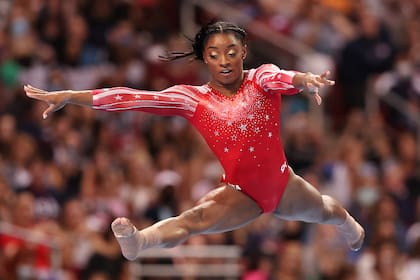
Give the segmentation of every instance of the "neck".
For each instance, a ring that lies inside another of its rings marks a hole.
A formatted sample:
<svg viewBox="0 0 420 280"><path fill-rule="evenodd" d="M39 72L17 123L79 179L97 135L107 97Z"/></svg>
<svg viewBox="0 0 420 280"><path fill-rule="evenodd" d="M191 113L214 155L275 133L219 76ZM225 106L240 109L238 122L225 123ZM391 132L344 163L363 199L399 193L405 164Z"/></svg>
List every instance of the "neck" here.
<svg viewBox="0 0 420 280"><path fill-rule="evenodd" d="M214 80L212 80L208 83L212 88L216 90L220 93L228 97L235 95L240 88L243 82L244 78L244 73L242 73L241 78L234 82L235 83L227 84L223 84Z"/></svg>

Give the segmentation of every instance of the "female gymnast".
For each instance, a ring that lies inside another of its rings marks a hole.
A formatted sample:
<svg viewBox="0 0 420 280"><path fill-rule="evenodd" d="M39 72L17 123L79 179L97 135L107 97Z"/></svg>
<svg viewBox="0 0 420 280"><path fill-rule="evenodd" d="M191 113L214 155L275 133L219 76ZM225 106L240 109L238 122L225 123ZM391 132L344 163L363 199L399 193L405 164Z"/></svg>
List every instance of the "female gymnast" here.
<svg viewBox="0 0 420 280"><path fill-rule="evenodd" d="M270 213L281 219L334 225L345 238L351 250L357 251L361 248L365 234L363 229L336 200L329 196L320 194L317 189L295 173L288 165L280 138L280 114L281 96L295 94L306 88L311 91L319 105L321 101L318 91L321 87L334 85L333 81L327 79L328 71L320 75L282 70L271 64L265 64L254 69L244 70L243 63L247 53L246 32L235 24L227 22L217 22L203 26L196 35L192 45L193 51L181 54L175 53L166 58L170 60L192 55L206 64L211 77L209 82L201 86L183 85L176 85L161 91L148 91L122 87L77 91L68 90L48 92L28 85L24 87L27 96L46 102L49 106L43 113L43 119L67 104L89 106L94 109L108 111L121 111L134 110L162 115L181 116L187 119L202 135L223 166L225 174L220 185L206 195L192 208L175 217L168 218L139 231L126 217L116 218L110 225L121 247L122 253L128 260L135 260L141 250L154 247L174 247L193 235L225 232L239 228L253 221L264 213Z"/></svg>

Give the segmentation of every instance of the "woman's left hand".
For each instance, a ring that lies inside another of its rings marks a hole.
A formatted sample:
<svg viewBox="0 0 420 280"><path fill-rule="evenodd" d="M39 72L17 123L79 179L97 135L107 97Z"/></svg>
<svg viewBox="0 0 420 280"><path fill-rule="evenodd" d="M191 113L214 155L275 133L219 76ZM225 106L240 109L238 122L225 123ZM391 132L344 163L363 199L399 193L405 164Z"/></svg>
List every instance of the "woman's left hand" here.
<svg viewBox="0 0 420 280"><path fill-rule="evenodd" d="M308 90L309 93L313 94L316 101L319 106L322 102L322 98L319 94L319 89L325 86L331 86L335 84L335 82L326 78L328 77L326 76L330 75L330 71L326 71L320 75L317 75L310 72L305 73L301 73L297 78L297 84L301 86L299 87Z"/></svg>

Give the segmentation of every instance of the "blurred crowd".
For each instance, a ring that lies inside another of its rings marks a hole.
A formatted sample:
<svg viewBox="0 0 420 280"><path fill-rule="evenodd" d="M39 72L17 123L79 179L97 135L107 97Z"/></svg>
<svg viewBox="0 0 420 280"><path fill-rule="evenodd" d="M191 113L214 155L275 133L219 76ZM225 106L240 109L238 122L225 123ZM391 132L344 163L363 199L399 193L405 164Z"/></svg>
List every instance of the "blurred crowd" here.
<svg viewBox="0 0 420 280"><path fill-rule="evenodd" d="M183 60L167 63L156 58L167 50L189 50L190 44L180 31L180 4L184 1L144 0L0 0L0 223L8 225L9 231L0 233L0 279L88 279L92 280L129 279L130 271L110 230L110 223L116 216L130 217L139 228L180 213L219 183L223 170L202 139L184 119L135 112L107 113L70 105L46 120L41 119L45 104L27 99L22 86L28 84L48 90L85 89L122 86L158 91L174 84L201 84L207 82L208 75L202 63ZM251 17L244 29L258 22L305 45L334 62L333 75L338 84L326 96L321 119L309 113L308 99L297 96L285 98L283 106L283 140L290 165L321 191L337 198L365 227L368 237L360 253L349 252L345 242L331 226L281 221L265 215L247 227L234 232L190 238L186 243L237 245L242 248L243 279L322 280L400 280L420 279L420 180L418 140L420 100L420 0L246 0L212 1L232 7ZM390 93L400 98L397 108L381 100ZM200 9L197 24L216 16ZM262 61L250 54L246 64L255 66L271 61ZM26 241L10 232L30 232L31 241ZM54 270L53 255L59 252L59 271ZM377 106L368 105L371 96L376 96ZM249 44L259 44L254 38Z"/></svg>

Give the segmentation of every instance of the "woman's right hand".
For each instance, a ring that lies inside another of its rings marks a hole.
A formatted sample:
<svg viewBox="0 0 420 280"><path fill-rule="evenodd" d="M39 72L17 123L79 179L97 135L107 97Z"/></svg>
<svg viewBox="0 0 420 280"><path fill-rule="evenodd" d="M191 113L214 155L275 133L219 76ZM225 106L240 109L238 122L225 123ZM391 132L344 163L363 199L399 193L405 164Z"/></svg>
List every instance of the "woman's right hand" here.
<svg viewBox="0 0 420 280"><path fill-rule="evenodd" d="M28 97L46 102L49 106L43 113L42 115L45 120L48 117L50 113L54 112L64 107L68 103L71 93L71 92L67 90L61 91L56 91L50 92L40 89L34 87L30 85L24 85L24 89Z"/></svg>

